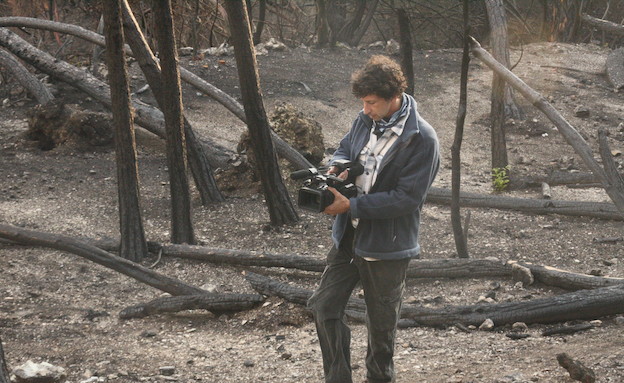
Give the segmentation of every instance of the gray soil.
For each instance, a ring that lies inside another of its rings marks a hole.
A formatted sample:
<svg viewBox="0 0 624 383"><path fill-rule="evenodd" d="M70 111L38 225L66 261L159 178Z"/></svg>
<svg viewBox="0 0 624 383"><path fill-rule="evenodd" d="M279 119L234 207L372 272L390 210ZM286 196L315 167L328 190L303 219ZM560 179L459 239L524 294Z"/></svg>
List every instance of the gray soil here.
<svg viewBox="0 0 624 383"><path fill-rule="evenodd" d="M103 382L322 382L321 354L311 319L304 308L273 297L254 310L219 316L199 310L127 320L117 318L122 309L164 295L160 292L70 253L0 243L0 332L11 368L30 360L45 361L65 368L71 383L94 377ZM114 151L110 148L85 148L68 145L44 152L25 138L28 113L35 103L16 91L0 110L0 222L52 233L97 238L118 236ZM563 351L595 371L598 382L624 382L624 327L608 316L594 329L572 335L545 337L540 333L550 325L530 324L527 339L512 340L505 335L511 329L502 325L490 331L419 327L399 330L396 351L398 382L573 382L555 358ZM621 241L602 242L593 240L623 237L622 222L579 217L537 215L490 209L471 209L469 248L471 257L526 261L577 272L624 277L624 249ZM512 62L521 58L514 72L544 95L577 128L597 153L597 128L609 129L611 148L616 155L624 150L622 93L612 92L603 69L608 51L598 46L539 43L512 51ZM276 104L287 101L322 125L326 148L335 148L361 106L349 93L349 74L374 52L350 50L322 51L299 48L258 57L265 105L269 115ZM227 192L227 202L203 207L194 191L193 212L196 233L201 243L212 247L294 254L323 259L330 246L331 217L300 211L300 223L272 230L257 183ZM458 104L460 50L415 51L416 96L421 114L435 127L441 140L443 165L434 186L450 187L451 152ZM541 174L553 169L584 171L585 166L548 120L517 96L528 117L507 124L508 149L513 171L523 175ZM475 59L470 68L469 105L462 149L462 186L465 191L491 193L488 115L491 72ZM496 301L520 301L563 293L559 288L539 285L522 287L507 279L409 280L405 300L431 307L473 303L494 290ZM143 214L148 240L162 242L169 241L169 190L163 142L138 127L137 134ZM200 136L209 137L233 151L246 126L216 102L185 85L185 112ZM154 269L159 272L219 292L254 292L244 278L244 268L165 258ZM456 257L448 206L429 204L424 209L421 242L424 258L439 259ZM240 95L233 56L192 61L182 58L182 64L231 95ZM352 355L355 383L365 380L366 326L353 322ZM602 189L553 187L553 199L596 201L610 201ZM320 275L313 273L252 269L282 281L313 289ZM88 106L94 103L63 85L59 96ZM509 191L507 195L539 199L539 189ZM133 90L145 85L133 64ZM574 111L579 105L591 111L588 117L576 117ZM160 376L159 367L175 366L173 376ZM144 263L154 263L155 254ZM148 102L150 94L140 94Z"/></svg>

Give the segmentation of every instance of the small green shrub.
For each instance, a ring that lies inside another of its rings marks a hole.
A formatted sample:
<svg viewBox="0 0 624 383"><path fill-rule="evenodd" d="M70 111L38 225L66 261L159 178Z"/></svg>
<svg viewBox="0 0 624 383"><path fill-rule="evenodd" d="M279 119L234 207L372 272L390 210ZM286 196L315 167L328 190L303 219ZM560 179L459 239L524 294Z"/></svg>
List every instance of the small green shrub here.
<svg viewBox="0 0 624 383"><path fill-rule="evenodd" d="M509 182L510 182L509 178L509 174L510 166L508 165L503 168L492 168L492 183L493 187L496 192L500 192L504 191L507 187Z"/></svg>

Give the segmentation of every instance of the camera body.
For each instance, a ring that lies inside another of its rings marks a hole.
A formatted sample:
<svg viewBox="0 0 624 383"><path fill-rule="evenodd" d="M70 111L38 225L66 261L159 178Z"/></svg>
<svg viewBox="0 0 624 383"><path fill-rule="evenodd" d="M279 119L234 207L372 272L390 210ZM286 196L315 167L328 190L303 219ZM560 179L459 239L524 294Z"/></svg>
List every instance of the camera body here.
<svg viewBox="0 0 624 383"><path fill-rule="evenodd" d="M336 160L331 164L338 168L337 175L348 169L348 178L344 180L332 174L321 174L317 168L312 168L298 171L291 173L291 179L304 179L303 187L298 190L298 206L303 209L315 212L320 212L324 211L326 207L332 204L334 200L334 194L326 188L332 187L346 197L351 198L357 196L357 189L353 182L355 178L363 173L363 166L358 162L354 162L343 160Z"/></svg>

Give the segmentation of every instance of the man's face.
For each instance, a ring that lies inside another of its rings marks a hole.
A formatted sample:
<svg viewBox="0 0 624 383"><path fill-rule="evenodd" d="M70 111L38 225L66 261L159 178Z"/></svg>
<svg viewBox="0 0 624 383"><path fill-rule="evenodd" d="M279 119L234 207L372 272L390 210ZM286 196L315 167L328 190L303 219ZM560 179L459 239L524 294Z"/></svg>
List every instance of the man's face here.
<svg viewBox="0 0 624 383"><path fill-rule="evenodd" d="M384 118L389 117L394 113L394 98L387 100L376 95L368 95L360 99L363 103L363 110L365 114L375 121L378 121Z"/></svg>

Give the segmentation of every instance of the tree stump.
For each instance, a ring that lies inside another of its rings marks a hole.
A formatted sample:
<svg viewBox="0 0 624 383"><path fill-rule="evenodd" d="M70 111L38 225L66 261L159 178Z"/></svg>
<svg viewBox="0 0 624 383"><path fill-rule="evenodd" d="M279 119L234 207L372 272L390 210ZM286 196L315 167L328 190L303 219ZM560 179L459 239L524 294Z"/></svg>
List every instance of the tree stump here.
<svg viewBox="0 0 624 383"><path fill-rule="evenodd" d="M107 146L113 143L112 117L108 114L84 110L77 105L68 104L58 101L53 101L44 105L39 105L35 107L28 121L27 138L38 142L38 146L43 150L50 150L62 145L74 144L80 147Z"/></svg>

